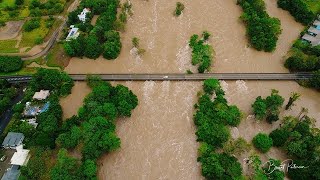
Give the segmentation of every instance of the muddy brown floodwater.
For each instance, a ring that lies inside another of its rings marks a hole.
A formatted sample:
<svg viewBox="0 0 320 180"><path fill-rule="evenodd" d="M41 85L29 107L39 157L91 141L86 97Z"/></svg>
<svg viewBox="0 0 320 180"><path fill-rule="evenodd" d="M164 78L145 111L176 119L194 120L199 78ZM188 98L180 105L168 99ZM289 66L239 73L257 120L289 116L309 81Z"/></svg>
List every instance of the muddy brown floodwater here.
<svg viewBox="0 0 320 180"><path fill-rule="evenodd" d="M197 100L197 93L201 88L202 82L159 82L147 81L145 82L121 82L121 84L127 86L138 96L139 104L132 114L132 118L126 118L117 120L117 133L121 140L121 149L103 156L98 163L100 167L99 172L99 177L103 180L110 179L114 180L139 179L202 179L200 172L200 165L196 162L198 143L196 142L195 129L192 118L193 112L193 106ZM244 113L244 117L239 127L232 130L233 137L242 137L249 141L260 131L268 133L279 126L279 122L270 125L264 121L259 123L252 117L251 104L255 98L260 95L264 97L270 94L272 89L278 89L280 94L288 100L292 90L302 94L302 97L290 111L282 111L281 116L290 115L297 116L302 106L309 109L309 115L316 118L316 125L320 128L320 94L312 90L301 87L296 82L289 82L269 81L265 82L243 81L221 81L221 84L226 93L226 97L229 102L238 106ZM84 82L77 82L74 87L70 96L61 100L61 103L64 108L64 117L67 118L77 113L78 108L82 105L83 98L91 91ZM274 148L266 154L262 155L262 159L267 160L268 156L277 158L282 160L286 158L284 154ZM246 154L239 157L240 162L250 154Z"/></svg>
<svg viewBox="0 0 320 180"><path fill-rule="evenodd" d="M191 69L196 72L196 68L191 66L190 49L188 45L188 41L191 35L196 33L200 34L203 30L207 30L212 33L212 37L210 41L216 52L216 57L212 69L215 72L288 72L283 66L283 57L286 54L292 43L298 36L303 27L294 21L290 14L276 7L276 0L266 0L268 13L272 16L278 17L281 21L283 30L278 43L276 51L272 53L259 52L247 46L248 42L245 35L245 27L239 18L242 12L240 7L236 5L235 0L223 0L225 1L214 0L182 1L186 8L183 14L178 18L173 16L173 12L175 7L175 2L168 0L154 0L150 1L136 0L132 0L134 15L129 19L126 32L121 35L123 47L120 55L116 60L110 61L100 58L96 60L72 58L69 65L65 70L70 73L126 73L130 72L139 73L181 72L184 73L187 69ZM132 51L132 45L131 40L134 36L140 38L140 46L146 50L146 54L141 57L136 57Z"/></svg>
<svg viewBox="0 0 320 180"><path fill-rule="evenodd" d="M212 72L288 72L283 66L283 58L289 49L292 43L298 36L303 27L299 24L286 12L276 7L276 0L265 0L269 14L280 19L283 30L278 42L277 49L272 53L259 52L248 47L245 35L245 27L239 19L242 10L236 4L236 0L203 0L193 1L181 0L186 8L183 14L177 18L173 16L175 2L167 0L132 0L134 15L129 19L126 32L122 34L123 49L118 59L112 61L108 61L101 58L93 60L73 58L65 70L69 73L172 73L184 73L188 68L195 72L196 68L191 66L191 53L187 43L191 35L195 33L200 34L204 29L212 33L211 43L216 51L216 57L212 68ZM196 94L201 88L201 82L159 82L148 81L144 82L121 82L137 94L140 104L133 112L131 118L119 119L117 123L117 133L121 139L121 149L103 156L99 161L99 179L103 180L178 179L201 179L200 166L196 161L198 144L196 140L195 129L192 118L193 110L193 105L197 100ZM226 92L226 96L231 104L236 104L245 114L239 127L231 130L234 137L243 137L249 141L260 131L268 132L277 127L277 123L270 125L263 122L257 123L253 118L250 106L256 97L269 95L272 89L278 89L287 101L291 91L298 92L303 95L291 111L282 112L282 115L297 115L302 107L309 108L309 115L316 118L316 124L320 128L320 93L301 87L293 81L220 81ZM82 103L84 97L91 91L85 84L77 82L74 87L71 95L61 100L65 119L75 114ZM146 54L141 57L135 56L132 49L131 40L135 36L140 38L140 46L146 49ZM280 159L284 159L285 155L277 150L273 149L267 155ZM239 157L240 162L248 154ZM266 155L261 158L266 159Z"/></svg>

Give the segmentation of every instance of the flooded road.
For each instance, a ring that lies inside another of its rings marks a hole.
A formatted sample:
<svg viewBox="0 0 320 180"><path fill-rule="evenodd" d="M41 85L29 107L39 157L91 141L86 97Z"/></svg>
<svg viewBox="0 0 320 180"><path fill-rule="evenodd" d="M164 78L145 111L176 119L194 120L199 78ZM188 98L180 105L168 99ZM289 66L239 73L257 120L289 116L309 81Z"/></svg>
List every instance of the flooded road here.
<svg viewBox="0 0 320 180"><path fill-rule="evenodd" d="M236 0L227 0L221 1L215 0L181 1L186 8L183 14L177 18L173 16L175 2L167 0L154 0L150 1L132 0L134 15L129 19L126 32L122 34L123 47L120 56L114 62L102 59L93 60L73 58L65 70L69 73L184 73L189 69L195 72L197 68L191 65L191 51L188 45L188 40L192 34L200 34L204 29L212 33L211 43L215 49L216 55L212 68L212 72L288 72L283 66L283 59L292 43L298 36L303 27L299 24L286 12L276 7L276 0L265 0L269 14L280 19L283 30L278 42L277 49L272 53L259 52L249 47L245 34L245 27L239 19L242 10L236 4ZM199 165L196 160L198 144L196 140L195 129L192 119L193 107L197 100L197 93L201 88L202 82L120 82L130 88L138 96L140 104L133 112L131 118L117 120L117 133L121 140L121 149L115 152L103 156L99 161L99 179L103 180L178 179L202 179ZM301 107L309 108L309 115L317 118L317 126L320 127L320 93L301 87L293 81L221 81L222 85L231 104L236 104L244 113L244 117L239 127L232 130L234 137L243 137L249 141L260 131L268 132L277 127L276 123L272 125L263 122L258 123L252 118L251 104L257 96L266 96L270 94L272 89L278 89L281 95L286 98L286 103L292 90L303 95L291 111L282 112L282 115L298 115ZM61 100L64 112L64 118L70 117L75 114L82 103L84 97L91 91L84 83L76 83L71 95ZM145 55L139 58L133 54L131 41L132 37L138 37L140 41L140 47L146 49ZM275 150L271 150L269 155L281 158L283 154Z"/></svg>
<svg viewBox="0 0 320 180"><path fill-rule="evenodd" d="M69 65L65 70L70 73L126 73L130 72L139 73L169 73L178 72L185 73L189 68L196 72L196 68L191 65L191 57L190 50L188 43L190 36L194 34L199 34L204 30L208 30L212 35L210 42L216 52L216 56L212 68L212 72L288 72L283 66L283 56L286 54L292 43L298 36L303 27L294 21L290 14L276 7L276 0L266 0L268 13L272 16L278 17L281 21L283 31L279 38L277 49L272 53L259 52L249 47L247 39L245 35L245 27L239 18L242 12L240 7L236 5L236 0L229 0L219 1L217 0L181 1L186 7L184 13L179 17L174 17L173 13L176 3L168 0L156 0L150 1L132 0L134 15L128 21L126 32L121 35L123 47L120 55L115 61L109 61L102 58L95 60L72 58ZM146 50L146 54L141 57L137 57L131 52L132 46L131 39L137 36L140 40L140 46Z"/></svg>

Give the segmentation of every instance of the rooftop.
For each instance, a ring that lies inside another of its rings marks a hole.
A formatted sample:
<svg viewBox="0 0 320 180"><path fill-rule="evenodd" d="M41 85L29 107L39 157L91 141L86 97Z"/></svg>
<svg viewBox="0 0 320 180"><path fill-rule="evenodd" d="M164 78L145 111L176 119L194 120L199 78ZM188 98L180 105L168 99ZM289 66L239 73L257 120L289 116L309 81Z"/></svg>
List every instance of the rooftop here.
<svg viewBox="0 0 320 180"><path fill-rule="evenodd" d="M25 149L24 150L22 145L21 145L16 148L17 152L14 153L12 159L11 157L10 163L13 165L17 165L22 166L26 165L29 159L29 152L30 150Z"/></svg>
<svg viewBox="0 0 320 180"><path fill-rule="evenodd" d="M40 92L36 92L33 97L33 99L41 100L45 100L50 94L49 90L40 90Z"/></svg>
<svg viewBox="0 0 320 180"><path fill-rule="evenodd" d="M20 171L17 166L12 166L11 168L7 169L5 173L2 177L1 180L18 180L18 179L20 175Z"/></svg>
<svg viewBox="0 0 320 180"><path fill-rule="evenodd" d="M24 135L21 133L9 132L5 138L2 144L2 146L7 147L15 147L21 144L22 144L23 138L24 140Z"/></svg>

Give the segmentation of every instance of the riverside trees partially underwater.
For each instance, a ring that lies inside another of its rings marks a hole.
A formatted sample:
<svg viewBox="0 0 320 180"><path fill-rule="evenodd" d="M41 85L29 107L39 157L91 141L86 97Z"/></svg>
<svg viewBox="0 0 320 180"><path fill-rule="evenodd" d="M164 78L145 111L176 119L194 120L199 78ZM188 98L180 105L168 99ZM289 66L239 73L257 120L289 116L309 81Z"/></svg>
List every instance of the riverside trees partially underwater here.
<svg viewBox="0 0 320 180"><path fill-rule="evenodd" d="M241 178L242 174L242 169L240 164L235 157L230 154L224 153L219 153L216 151L224 145L230 138L230 132L227 126L235 126L239 125L241 118L241 111L235 106L229 106L226 99L224 97L225 94L220 85L219 81L215 79L209 79L204 82L203 88L204 92L199 99L197 104L195 104L196 112L194 115L194 122L197 127L196 135L198 136L197 141L201 143L199 150L199 155L198 160L202 165L202 175L208 179L234 179ZM216 97L213 101L211 99L213 95Z"/></svg>
<svg viewBox="0 0 320 180"><path fill-rule="evenodd" d="M97 168L96 161L102 154L118 149L120 146L120 140L115 133L115 122L117 117L131 117L131 112L138 104L138 100L135 94L126 87L122 85L118 85L114 87L109 83L102 81L99 77L93 76L88 76L87 80L88 86L92 87L92 92L88 95L79 111L78 115L72 117L66 121L62 121L62 110L59 101L59 97L66 96L71 93L73 85L73 80L65 73L56 70L40 69L33 77L27 89L21 104L31 100L33 93L42 89L46 89L50 90L51 94L48 100L50 104L48 111L41 113L37 118L38 126L36 130L30 125L20 120L23 109L18 103L14 109L14 121L9 130L15 132L22 132L25 136L25 141L27 148L31 149L31 157L27 166L22 167L21 172L21 179L50 179L54 180L77 179L96 179ZM68 152L72 151L81 151L82 155L82 159L78 159L70 156ZM54 158L59 151L57 158Z"/></svg>
<svg viewBox="0 0 320 180"><path fill-rule="evenodd" d="M64 43L64 47L65 51L69 56L74 57L81 57L85 56L91 59L96 59L102 54L104 58L110 60L115 59L119 56L122 46L119 31L124 31L124 25L127 21L127 15L132 13L131 10L131 4L127 1L122 7L122 11L117 18L117 11L120 6L120 2L117 0L106 1L100 0L95 0L93 1L81 1L80 5L77 10L71 12L68 16L68 25L74 25L79 28L82 32L78 38L67 41ZM90 8L91 12L87 15L85 22L81 22L77 15L85 8ZM91 20L94 14L99 16L95 25L91 25Z"/></svg>
<svg viewBox="0 0 320 180"><path fill-rule="evenodd" d="M244 12L241 16L241 18L246 25L246 32L249 39L250 44L256 49L260 51L262 50L267 52L271 52L275 50L277 44L278 38L281 33L280 21L279 19L270 17L266 11L265 4L263 0L238 0L237 2L242 8Z"/></svg>

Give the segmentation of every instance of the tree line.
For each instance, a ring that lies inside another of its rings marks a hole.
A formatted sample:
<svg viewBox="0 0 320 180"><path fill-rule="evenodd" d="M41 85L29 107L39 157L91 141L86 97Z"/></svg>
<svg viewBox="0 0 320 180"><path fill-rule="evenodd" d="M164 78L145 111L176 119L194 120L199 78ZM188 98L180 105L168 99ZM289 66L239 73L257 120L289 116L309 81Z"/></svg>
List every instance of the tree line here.
<svg viewBox="0 0 320 180"><path fill-rule="evenodd" d="M197 134L197 140L200 144L198 161L201 163L203 176L208 179L237 179L242 177L242 170L241 165L236 158L227 152L219 153L215 151L224 146L222 145L230 139L230 132L228 126L236 127L240 124L241 116L242 116L240 110L235 106L228 105L227 101L224 97L225 94L220 85L219 81L215 79L209 79L204 81L203 88L204 94L202 94L195 106L196 111L194 115L194 122L197 127L196 136ZM210 100L214 97L214 100Z"/></svg>
<svg viewBox="0 0 320 180"><path fill-rule="evenodd" d="M20 70L23 66L23 60L22 62L21 57L13 56L0 56L0 73L5 73L12 72Z"/></svg>
<svg viewBox="0 0 320 180"><path fill-rule="evenodd" d="M69 0L50 0L43 2L39 0L31 0L29 6L28 5L30 12L30 16L36 17L48 15L55 15L60 13L63 12L66 2L71 1ZM18 0L16 1L20 1L22 0Z"/></svg>
<svg viewBox="0 0 320 180"><path fill-rule="evenodd" d="M271 52L275 50L277 44L278 38L281 33L280 20L277 18L272 18L267 14L265 4L263 0L237 0L237 4L241 6L244 12L240 17L246 25L246 33L249 39L250 44L257 50L262 51Z"/></svg>
<svg viewBox="0 0 320 180"><path fill-rule="evenodd" d="M0 115L2 115L2 114L10 105L11 100L15 97L16 97L18 92L16 87L10 84L7 80L3 79L0 79Z"/></svg>
<svg viewBox="0 0 320 180"><path fill-rule="evenodd" d="M279 0L277 1L278 7L279 7L290 12L290 13L295 19L297 21L305 25L312 23L316 16L316 15L308 6L305 0Z"/></svg>
<svg viewBox="0 0 320 180"><path fill-rule="evenodd" d="M293 161L296 166L305 167L303 168L288 168L288 174L289 178L294 180L307 179L320 179L320 165L319 167L320 162L319 158L320 154L318 150L320 146L320 140L319 129L315 127L315 120L311 118L306 115L301 116L300 114L296 117L290 116L284 117L282 126L278 128L271 132L269 136L273 141L273 146L283 149L287 154Z"/></svg>
<svg viewBox="0 0 320 180"><path fill-rule="evenodd" d="M314 46L304 41L299 39L300 40L296 40L291 49L289 53L289 56L286 60L284 66L293 72L312 72L313 74L312 78L306 81L303 81L302 84L306 86L314 88L318 90L320 89L320 45Z"/></svg>
<svg viewBox="0 0 320 180"><path fill-rule="evenodd" d="M120 15L118 20L117 15L117 10L120 5L118 0L113 0L107 1L99 0L89 1L81 1L80 6L74 11L69 13L67 25L74 25L80 29L83 33L76 39L70 41L66 41L64 45L65 52L72 57L81 57L85 56L91 59L96 59L102 54L105 59L115 59L119 56L122 46L119 32L118 32L126 21L126 14L127 10L124 10ZM87 14L87 18L85 23L80 21L77 15L81 13L84 8L90 8L91 12ZM97 21L95 26L92 26L90 22L93 15L100 15ZM123 7L129 9L132 7L125 3Z"/></svg>

